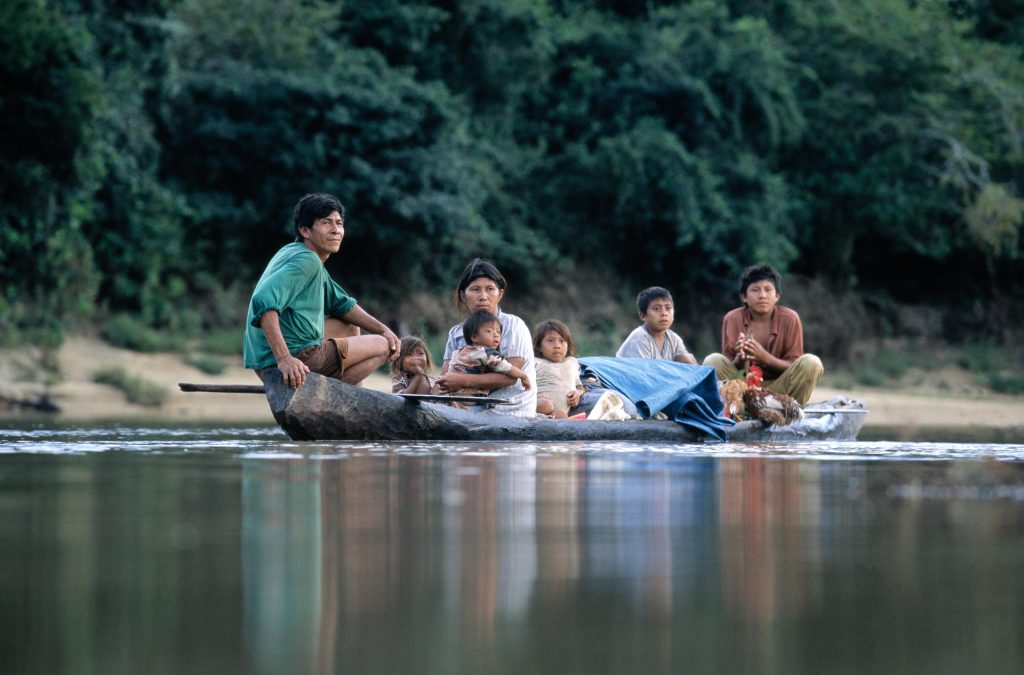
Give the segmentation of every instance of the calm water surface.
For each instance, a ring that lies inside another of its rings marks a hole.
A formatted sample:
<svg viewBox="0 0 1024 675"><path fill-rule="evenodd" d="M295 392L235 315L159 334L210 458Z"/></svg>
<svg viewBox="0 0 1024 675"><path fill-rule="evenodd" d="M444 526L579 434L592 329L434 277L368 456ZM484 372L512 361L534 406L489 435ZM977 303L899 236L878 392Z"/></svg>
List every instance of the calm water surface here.
<svg viewBox="0 0 1024 675"><path fill-rule="evenodd" d="M92 428L0 430L0 672L295 673L708 673L1023 672L1024 668L1024 445L850 443L797 445L293 443L275 428Z"/></svg>

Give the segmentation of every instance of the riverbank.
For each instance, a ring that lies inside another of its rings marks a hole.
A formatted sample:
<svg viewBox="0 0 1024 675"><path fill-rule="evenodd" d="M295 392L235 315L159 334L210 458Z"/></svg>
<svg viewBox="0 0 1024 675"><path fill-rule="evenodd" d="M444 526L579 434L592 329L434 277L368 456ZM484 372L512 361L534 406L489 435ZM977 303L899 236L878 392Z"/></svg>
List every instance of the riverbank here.
<svg viewBox="0 0 1024 675"><path fill-rule="evenodd" d="M252 372L242 368L240 358L223 359L230 364L221 375L209 375L185 363L179 353L143 353L115 348L98 339L77 336L68 338L57 354L63 379L49 389L51 399L61 412L46 414L15 407L0 408L0 422L6 424L42 419L62 423L100 423L158 421L177 424L273 424L265 399L260 395L238 394L187 393L179 391L178 382L259 384ZM945 378L945 389L925 384L896 390L864 387L842 388L831 385L827 377L816 391L813 400L818 401L840 395L865 401L870 411L862 436L869 439L974 441L983 440L1013 442L1024 440L1024 396L999 395L979 390L952 373ZM0 351L0 397L18 400L37 400L45 390L40 373L32 371L24 352ZM116 365L169 391L165 402L156 408L129 404L121 391L91 381L96 371ZM388 377L375 373L365 385L383 391L391 390Z"/></svg>

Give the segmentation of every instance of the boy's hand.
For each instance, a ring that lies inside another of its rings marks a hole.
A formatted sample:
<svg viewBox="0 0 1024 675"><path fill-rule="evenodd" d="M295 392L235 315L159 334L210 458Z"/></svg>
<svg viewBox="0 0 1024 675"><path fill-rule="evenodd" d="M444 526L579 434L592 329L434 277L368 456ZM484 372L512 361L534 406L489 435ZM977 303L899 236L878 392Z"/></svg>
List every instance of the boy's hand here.
<svg viewBox="0 0 1024 675"><path fill-rule="evenodd" d="M746 335L742 331L739 335L734 347L737 353L737 357L741 359L749 358L749 356L745 351L745 344L747 340Z"/></svg>
<svg viewBox="0 0 1024 675"><path fill-rule="evenodd" d="M525 390L530 390L532 385L529 376L524 374L520 379Z"/></svg>
<svg viewBox="0 0 1024 675"><path fill-rule="evenodd" d="M743 350L744 350L745 357L764 364L770 355L765 348L752 338L748 338L744 340Z"/></svg>

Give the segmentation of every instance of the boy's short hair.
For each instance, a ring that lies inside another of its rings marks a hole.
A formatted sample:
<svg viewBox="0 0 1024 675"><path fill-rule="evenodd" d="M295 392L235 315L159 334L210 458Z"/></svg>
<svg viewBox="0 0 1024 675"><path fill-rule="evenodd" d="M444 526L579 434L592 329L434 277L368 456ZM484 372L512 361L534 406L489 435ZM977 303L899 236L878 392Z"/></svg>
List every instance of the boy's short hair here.
<svg viewBox="0 0 1024 675"><path fill-rule="evenodd" d="M321 193L311 193L304 196L298 201L293 210L293 222L296 235L296 242L305 241L299 229L305 227L311 228L318 219L325 218L336 210L344 221L345 215L345 210L339 199L333 195Z"/></svg>
<svg viewBox="0 0 1024 675"><path fill-rule="evenodd" d="M772 282L776 291L781 294L781 276L773 267L765 263L759 263L746 268L741 275L739 282L739 296L745 295L749 285L762 280L768 280Z"/></svg>
<svg viewBox="0 0 1024 675"><path fill-rule="evenodd" d="M652 301L663 298L668 298L671 302L672 298L671 293L665 288L654 286L642 290L638 295L636 301L636 306L640 315L646 314L649 305Z"/></svg>
<svg viewBox="0 0 1024 675"><path fill-rule="evenodd" d="M496 323L501 326L500 321L496 315L486 310L476 310L467 318L463 325L463 335L467 345L473 344L473 338L483 326L492 323Z"/></svg>

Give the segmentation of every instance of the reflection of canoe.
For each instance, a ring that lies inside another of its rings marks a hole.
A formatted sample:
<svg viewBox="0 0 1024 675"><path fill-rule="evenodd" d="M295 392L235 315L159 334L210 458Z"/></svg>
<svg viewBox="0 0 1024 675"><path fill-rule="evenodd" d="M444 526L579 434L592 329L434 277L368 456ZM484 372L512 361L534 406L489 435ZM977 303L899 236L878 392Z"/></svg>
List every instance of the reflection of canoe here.
<svg viewBox="0 0 1024 675"><path fill-rule="evenodd" d="M266 395L275 419L294 440L510 440L549 441L606 440L700 442L706 438L672 421L633 420L629 421L583 421L522 418L464 410L437 403L408 400L396 395L354 386L311 373L302 386L295 389L284 386L279 370L271 369L265 373ZM824 403L813 404L807 408L837 412L809 413L806 420L784 427L767 427L759 421L741 422L727 431L729 441L855 440L866 416L864 406L860 401L838 398Z"/></svg>

